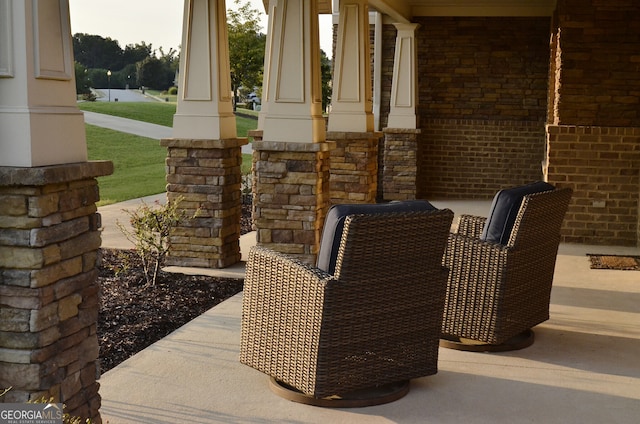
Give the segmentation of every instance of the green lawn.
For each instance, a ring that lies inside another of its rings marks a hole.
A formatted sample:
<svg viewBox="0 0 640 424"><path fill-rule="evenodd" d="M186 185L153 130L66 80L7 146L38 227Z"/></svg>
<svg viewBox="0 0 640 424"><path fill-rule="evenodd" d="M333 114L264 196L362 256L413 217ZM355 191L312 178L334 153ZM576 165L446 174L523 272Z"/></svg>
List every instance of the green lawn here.
<svg viewBox="0 0 640 424"><path fill-rule="evenodd" d="M88 154L90 160L111 160L114 164L114 175L98 178L101 199L98 204L100 206L164 192L166 184L165 166L166 148L160 146L157 140L124 133L86 124ZM122 102L84 102L79 104L80 109L119 116L163 125L170 126L175 112L175 105L149 102L134 103ZM238 137L245 137L248 131L257 128L257 120L237 116ZM242 173L249 173L251 168L251 155L243 154Z"/></svg>
<svg viewBox="0 0 640 424"><path fill-rule="evenodd" d="M171 103L149 102L79 102L78 107L82 110L112 115L142 121L172 127L173 123L173 116L176 111L176 105Z"/></svg>

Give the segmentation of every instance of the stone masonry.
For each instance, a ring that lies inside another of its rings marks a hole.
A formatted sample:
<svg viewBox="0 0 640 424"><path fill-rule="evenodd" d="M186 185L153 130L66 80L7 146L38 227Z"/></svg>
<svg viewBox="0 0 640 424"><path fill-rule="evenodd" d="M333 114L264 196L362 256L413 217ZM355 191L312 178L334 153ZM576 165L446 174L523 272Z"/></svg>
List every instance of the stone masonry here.
<svg viewBox="0 0 640 424"><path fill-rule="evenodd" d="M167 169L167 185L168 201L175 201L181 198L180 209L184 210L188 217L195 217L180 224L170 235L171 250L166 264L175 266L224 268L239 262L241 258L239 241L242 200L241 195L242 178L241 173L242 155L241 146L248 142L246 138L222 140L163 139L161 145L168 148Z"/></svg>
<svg viewBox="0 0 640 424"><path fill-rule="evenodd" d="M378 164L378 141L381 137L382 133L337 132L327 132L327 139L335 141L337 147L331 151L330 166L330 180L331 204L358 203L375 203L377 192Z"/></svg>
<svg viewBox="0 0 640 424"><path fill-rule="evenodd" d="M257 228L257 244L290 255L310 264L314 264L319 247L320 239L326 213L330 204L329 179L330 150L336 146L333 142L313 143L275 142L261 141L261 131L254 131L253 153L253 193L254 223Z"/></svg>
<svg viewBox="0 0 640 424"><path fill-rule="evenodd" d="M385 128L384 153L383 188L382 192L383 200L389 201L398 200L413 200L417 198L416 193L418 173L418 164L417 160L418 148L417 138L421 131L414 129L401 129Z"/></svg>
<svg viewBox="0 0 640 424"><path fill-rule="evenodd" d="M67 413L100 423L97 362L99 349L96 331L99 289L96 282L100 243L100 219L96 206L99 196L96 177L112 174L112 162L85 162L73 164L31 168L0 167L0 388L13 387L0 401L18 403L45 397L64 403Z"/></svg>

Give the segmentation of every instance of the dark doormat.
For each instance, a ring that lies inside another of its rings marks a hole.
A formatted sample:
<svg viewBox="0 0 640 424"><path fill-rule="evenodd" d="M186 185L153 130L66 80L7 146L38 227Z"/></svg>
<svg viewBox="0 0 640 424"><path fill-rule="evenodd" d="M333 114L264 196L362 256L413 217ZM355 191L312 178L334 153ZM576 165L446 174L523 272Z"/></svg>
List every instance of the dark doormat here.
<svg viewBox="0 0 640 424"><path fill-rule="evenodd" d="M640 256L610 255L586 254L589 256L591 263L591 269L600 269L623 270L640 270Z"/></svg>

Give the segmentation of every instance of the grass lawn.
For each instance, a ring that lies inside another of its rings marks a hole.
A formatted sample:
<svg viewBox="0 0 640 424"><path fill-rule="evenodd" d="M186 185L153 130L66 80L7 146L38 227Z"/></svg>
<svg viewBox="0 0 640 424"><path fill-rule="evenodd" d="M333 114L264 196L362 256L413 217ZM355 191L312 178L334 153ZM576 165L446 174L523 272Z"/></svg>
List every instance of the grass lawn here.
<svg viewBox="0 0 640 424"><path fill-rule="evenodd" d="M124 133L86 124L88 154L90 160L111 160L114 164L114 175L98 178L101 199L97 206L102 206L122 201L164 192L166 188L165 161L167 153L166 148L160 146L157 140ZM175 104L144 102L139 103L117 102L84 102L79 104L80 109L170 126L175 112ZM237 116L238 137L243 137L258 126L256 120ZM249 173L251 168L251 155L243 154L242 173Z"/></svg>
<svg viewBox="0 0 640 424"><path fill-rule="evenodd" d="M82 110L112 115L137 120L165 126L172 127L173 123L173 116L176 111L176 105L171 103L149 102L79 102L78 107Z"/></svg>
<svg viewBox="0 0 640 424"><path fill-rule="evenodd" d="M164 161L167 155L166 149L160 146L157 140L119 132L91 125L86 125L87 145L90 160L111 160L114 164L114 171L112 175L98 178L100 194L100 200L97 206L101 206L135 198L156 194L165 191L166 181Z"/></svg>

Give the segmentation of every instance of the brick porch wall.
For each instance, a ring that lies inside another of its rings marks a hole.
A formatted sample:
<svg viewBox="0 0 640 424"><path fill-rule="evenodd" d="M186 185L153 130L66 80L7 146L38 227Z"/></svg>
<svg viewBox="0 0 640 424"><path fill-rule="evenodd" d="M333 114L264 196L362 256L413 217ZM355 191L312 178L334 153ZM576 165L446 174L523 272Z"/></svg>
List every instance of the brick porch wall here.
<svg viewBox="0 0 640 424"><path fill-rule="evenodd" d="M640 53L640 3L623 0L558 0L552 39L552 59L554 72L550 79L550 123L548 127L549 159L548 177L550 182L574 188L574 192L563 230L565 241L595 244L638 245L640 237L638 198L640 194Z"/></svg>
<svg viewBox="0 0 640 424"><path fill-rule="evenodd" d="M569 187L573 189L572 201L563 226L563 237L566 242L598 244L609 244L635 246L639 237L638 228L640 185L639 175L640 169L640 128L556 126L550 125L548 129L549 139L549 182L562 187Z"/></svg>
<svg viewBox="0 0 640 424"><path fill-rule="evenodd" d="M418 147L419 179L417 198L491 199L497 190L542 179L542 162L544 158L545 130L539 123L508 121L434 119L425 121Z"/></svg>
<svg viewBox="0 0 640 424"><path fill-rule="evenodd" d="M541 163L544 158L545 132L549 64L549 18L424 17L415 19L421 25L417 32L419 77L419 119L422 132L419 144L417 189L418 197L479 198L490 198L501 188L542 179Z"/></svg>

